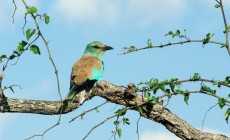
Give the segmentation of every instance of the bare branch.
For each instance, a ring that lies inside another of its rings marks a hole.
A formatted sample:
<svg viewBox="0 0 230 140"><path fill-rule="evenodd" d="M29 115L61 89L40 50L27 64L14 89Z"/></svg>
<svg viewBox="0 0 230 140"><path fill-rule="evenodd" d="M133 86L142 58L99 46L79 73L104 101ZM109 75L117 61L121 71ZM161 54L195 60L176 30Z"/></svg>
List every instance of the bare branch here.
<svg viewBox="0 0 230 140"><path fill-rule="evenodd" d="M138 140L140 139L139 134L139 124L141 117L141 115L140 115L136 123L137 127L136 131L138 138Z"/></svg>
<svg viewBox="0 0 230 140"><path fill-rule="evenodd" d="M111 116L106 119L93 127L91 129L85 136L82 140L85 140L93 130L100 126L111 119L116 117L118 115L114 115L112 116Z"/></svg>
<svg viewBox="0 0 230 140"><path fill-rule="evenodd" d="M85 111L79 115L70 120L69 123L70 123L79 117L81 117L81 118L86 114L94 110L99 110L97 109L104 105L108 103L108 101L105 102L93 108L86 111Z"/></svg>
<svg viewBox="0 0 230 140"><path fill-rule="evenodd" d="M184 83L193 81L196 82L207 82L212 83L216 82L219 84L217 85L224 86L230 88L230 85L225 83L221 81L217 81L213 79L212 80L200 78L198 79L195 80L195 81L191 79L182 80L176 81L179 83Z"/></svg>
<svg viewBox="0 0 230 140"><path fill-rule="evenodd" d="M34 138L35 137L42 137L42 140L43 140L43 138L47 132L55 127L61 123L56 123L56 124L47 129L41 134L36 134L30 137L25 139L25 140L29 140Z"/></svg>
<svg viewBox="0 0 230 140"><path fill-rule="evenodd" d="M209 111L218 105L218 103L214 105L209 108L206 112L202 121L202 126L201 130L203 130L204 122Z"/></svg>
<svg viewBox="0 0 230 140"><path fill-rule="evenodd" d="M226 35L226 47L228 51L228 52L230 56L229 42L229 30L226 18L223 5L222 0L219 1L219 2L221 9L222 14L224 22Z"/></svg>
<svg viewBox="0 0 230 140"><path fill-rule="evenodd" d="M38 33L41 37L46 47L48 54L50 60L53 66L55 72L57 84L58 90L58 94L61 101L62 104L62 98L61 94L60 85L58 73L58 71L54 62L53 58L52 58L50 50L48 45L48 41L46 41L46 40L40 29L39 25L37 21L36 16L32 13L31 15L35 23L36 27L38 31ZM63 109L63 105L61 105L59 117L57 121L57 124L60 124L61 117ZM23 0L22 1L26 9L29 9L29 7L26 2L27 1ZM44 131L44 134L56 126L58 125L54 125L54 126ZM26 23L26 14L25 16L25 25Z"/></svg>
<svg viewBox="0 0 230 140"><path fill-rule="evenodd" d="M138 48L132 51L129 51L119 54L120 55L128 54L129 53L138 51L147 49L156 48L162 48L170 46L180 45L190 43L202 43L206 40L192 40L188 39L185 41L183 41L171 43L170 42L166 44L162 44L157 46L153 46L149 47L149 46L141 48ZM209 40L208 42L207 40L207 43L221 45L221 46L225 45L225 43L214 41Z"/></svg>
<svg viewBox="0 0 230 140"><path fill-rule="evenodd" d="M14 18L17 8L17 4L16 6L15 0L12 0L12 1L14 5L14 11L12 15L13 25L15 22L15 18L14 20L15 16Z"/></svg>

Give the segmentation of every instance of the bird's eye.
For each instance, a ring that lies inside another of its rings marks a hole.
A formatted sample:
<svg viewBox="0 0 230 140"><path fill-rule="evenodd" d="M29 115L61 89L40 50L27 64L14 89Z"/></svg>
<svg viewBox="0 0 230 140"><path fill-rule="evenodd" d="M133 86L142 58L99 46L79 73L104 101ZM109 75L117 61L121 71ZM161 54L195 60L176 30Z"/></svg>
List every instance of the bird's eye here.
<svg viewBox="0 0 230 140"><path fill-rule="evenodd" d="M97 45L94 46L95 49L99 49L100 47Z"/></svg>

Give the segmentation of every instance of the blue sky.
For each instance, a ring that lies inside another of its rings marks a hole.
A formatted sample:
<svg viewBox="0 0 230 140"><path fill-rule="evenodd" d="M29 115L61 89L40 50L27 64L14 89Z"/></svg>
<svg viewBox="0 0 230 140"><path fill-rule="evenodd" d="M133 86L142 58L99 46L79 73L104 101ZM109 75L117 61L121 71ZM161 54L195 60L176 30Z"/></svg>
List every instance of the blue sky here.
<svg viewBox="0 0 230 140"><path fill-rule="evenodd" d="M69 77L72 66L75 61L80 58L87 44L92 41L99 40L113 47L113 51L107 52L103 59L105 64L105 70L102 79L109 81L117 85L126 85L131 82L135 83L147 80L153 77L163 80L177 77L180 79L186 79L196 72L200 73L205 78L222 80L229 74L230 66L230 58L226 50L212 44L204 47L199 43L189 44L167 47L163 49L151 49L125 55L117 55L122 52L122 48L127 46L134 45L137 47L143 47L147 45L147 39L152 39L154 45L164 44L170 41L175 42L179 39L172 40L168 37L163 36L170 30L174 31L178 29L182 30L186 29L188 36L192 39L203 39L208 32L215 33L213 40L221 41L225 41L222 16L220 10L214 8L215 0L163 0L159 1L155 0L116 0L112 2L107 0L70 0L44 1L33 1L27 3L38 7L39 13L47 13L51 18L50 25L45 25L41 24L41 29L49 43L51 51L59 72L62 96L64 97L68 91L69 85ZM21 85L22 89L15 88L15 93L6 90L6 97L49 100L58 100L56 81L52 66L48 58L46 50L41 40L35 42L40 46L41 52L41 56L35 55L29 52L25 53L20 59L17 65L9 67L5 74L4 85L8 85L17 84ZM97 97L87 102L77 110L68 114L62 116L61 125L50 131L43 139L52 139L59 140L76 138L74 139L81 139L95 125L104 119L114 114L113 107L120 108L114 104L108 104L101 108L99 113L94 112L87 114L83 120L77 120L69 124L69 120L85 110L89 109L105 101ZM0 116L0 139L8 140L15 139L23 139L42 132L57 121L58 116L49 116L29 114L18 114L2 113ZM25 39L22 33L24 7L20 1L16 1L18 8L15 17L15 24L12 23L13 4L6 0L0 0L0 38L1 54L10 54L12 50L17 47L18 42ZM194 95L190 97L189 106L184 103L183 97L176 97L170 101L168 108L173 112L196 128L201 130L201 123L206 111L216 103L216 99L209 98L201 95ZM142 118L140 122L140 130L141 140L146 140L152 138L161 140L178 139L162 126L154 122ZM229 126L225 123L223 111L216 107L208 113L204 126L204 130L229 135ZM123 132L122 140L133 140L137 139L136 130L136 122L138 118L138 113L129 110L127 117L130 117L131 126L122 126ZM91 134L88 138L90 140L97 138L104 139L110 139L111 133L115 128L112 120L101 126ZM223 0L226 12L226 17L230 17L230 0ZM35 28L31 19L25 28ZM222 89L219 94L227 94L230 92L226 89ZM198 87L188 84L185 88L192 89Z"/></svg>

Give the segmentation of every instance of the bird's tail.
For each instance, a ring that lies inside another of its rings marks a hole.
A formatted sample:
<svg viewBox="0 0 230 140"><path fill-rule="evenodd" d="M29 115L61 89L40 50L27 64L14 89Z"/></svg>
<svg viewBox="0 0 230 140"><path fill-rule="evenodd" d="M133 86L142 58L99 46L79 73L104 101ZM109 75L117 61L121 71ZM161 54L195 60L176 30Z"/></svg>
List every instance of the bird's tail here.
<svg viewBox="0 0 230 140"><path fill-rule="evenodd" d="M66 100L71 101L73 98L77 93L76 87L77 89L76 85L73 85L70 90L66 97L65 98Z"/></svg>

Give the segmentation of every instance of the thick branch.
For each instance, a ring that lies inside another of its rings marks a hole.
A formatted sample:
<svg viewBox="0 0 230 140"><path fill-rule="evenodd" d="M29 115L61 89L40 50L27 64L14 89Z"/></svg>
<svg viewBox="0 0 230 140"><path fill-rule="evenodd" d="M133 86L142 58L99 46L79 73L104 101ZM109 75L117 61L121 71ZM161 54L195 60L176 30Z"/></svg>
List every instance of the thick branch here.
<svg viewBox="0 0 230 140"><path fill-rule="evenodd" d="M126 88L121 86L117 86L105 81L99 81L96 85L91 91L87 92L82 92L77 95L72 102L70 108L64 107L63 114L70 112L78 108L83 102L88 100L95 96L99 96L106 99L111 102L125 106L137 111L139 110L134 106L137 105L142 108L141 116L159 123L163 125L170 131L182 139L187 140L217 140L215 139L222 140L230 140L230 138L226 136L218 134L214 134L200 131L194 128L189 124L159 104L153 106L146 104L146 100L141 96L135 93L129 94L130 90ZM20 99L6 98L0 105L0 112L9 112L28 113L49 115L60 114L61 102L57 101L41 101Z"/></svg>

